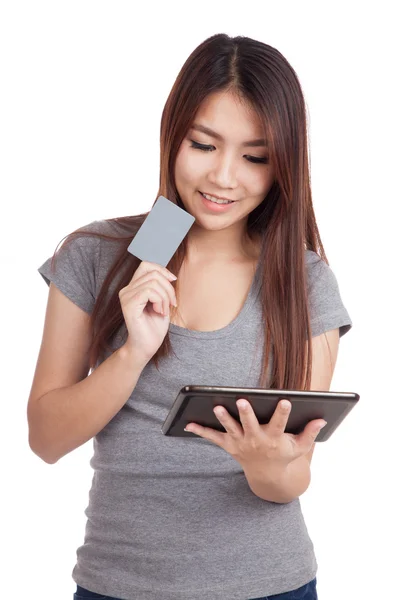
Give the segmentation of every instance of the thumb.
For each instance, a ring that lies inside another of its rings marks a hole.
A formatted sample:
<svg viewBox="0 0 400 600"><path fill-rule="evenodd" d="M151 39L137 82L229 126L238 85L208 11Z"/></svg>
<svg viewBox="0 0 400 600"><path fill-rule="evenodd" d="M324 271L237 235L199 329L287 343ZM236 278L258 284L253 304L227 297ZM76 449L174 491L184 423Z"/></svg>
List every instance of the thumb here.
<svg viewBox="0 0 400 600"><path fill-rule="evenodd" d="M311 445L315 440L321 430L328 423L324 420L314 421L309 423L306 427L301 435L302 441L307 444L311 446Z"/></svg>

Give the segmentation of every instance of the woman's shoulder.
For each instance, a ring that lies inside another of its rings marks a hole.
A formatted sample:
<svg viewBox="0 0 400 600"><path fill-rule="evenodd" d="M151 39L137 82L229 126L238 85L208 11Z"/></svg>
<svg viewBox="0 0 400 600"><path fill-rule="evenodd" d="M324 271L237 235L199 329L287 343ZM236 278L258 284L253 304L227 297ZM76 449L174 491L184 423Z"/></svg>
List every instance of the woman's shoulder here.
<svg viewBox="0 0 400 600"><path fill-rule="evenodd" d="M326 291L333 286L337 285L336 277L333 271L326 261L316 252L308 249L305 250L305 261L308 284L309 287L316 286L324 288L326 285Z"/></svg>
<svg viewBox="0 0 400 600"><path fill-rule="evenodd" d="M333 329L339 328L339 332L340 338L352 328L352 321L346 308L342 300L341 293L336 275L330 266L315 252L310 250L306 250L306 261L308 278L307 283L308 296L310 305L310 314L313 337Z"/></svg>
<svg viewBox="0 0 400 600"><path fill-rule="evenodd" d="M316 264L320 262L325 262L316 252L306 248L305 253L305 261L307 265L312 265Z"/></svg>
<svg viewBox="0 0 400 600"><path fill-rule="evenodd" d="M137 228L135 223L131 222L126 218L112 218L110 219L102 219L94 220L81 226L72 232L73 243L87 252L88 255L92 255L96 259L103 255L109 258L124 247L127 247L134 236Z"/></svg>
<svg viewBox="0 0 400 600"><path fill-rule="evenodd" d="M331 271L330 267L326 261L316 252L306 248L305 253L305 263L309 276L314 276L318 275L327 271Z"/></svg>
<svg viewBox="0 0 400 600"><path fill-rule="evenodd" d="M120 222L119 218L114 218L110 219L106 219L94 220L80 227L75 231L82 232L107 235L118 238L127 235L127 230L126 226Z"/></svg>

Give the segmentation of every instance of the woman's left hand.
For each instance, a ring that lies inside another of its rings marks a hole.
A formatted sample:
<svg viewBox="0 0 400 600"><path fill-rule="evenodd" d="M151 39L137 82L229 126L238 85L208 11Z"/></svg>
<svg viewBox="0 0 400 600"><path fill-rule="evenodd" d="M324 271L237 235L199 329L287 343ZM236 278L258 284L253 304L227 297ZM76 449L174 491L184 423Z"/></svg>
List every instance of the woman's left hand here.
<svg viewBox="0 0 400 600"><path fill-rule="evenodd" d="M268 424L260 425L256 416L249 402L243 398L236 402L239 413L240 423L235 419L221 406L214 407L214 412L225 429L226 433L210 428L191 423L186 426L186 430L190 431L212 442L226 451L245 469L260 466L264 468L267 464L285 468L289 463L310 451L317 436L325 421L318 419L309 422L302 432L297 435L284 432L287 424L292 404L287 400L280 400Z"/></svg>

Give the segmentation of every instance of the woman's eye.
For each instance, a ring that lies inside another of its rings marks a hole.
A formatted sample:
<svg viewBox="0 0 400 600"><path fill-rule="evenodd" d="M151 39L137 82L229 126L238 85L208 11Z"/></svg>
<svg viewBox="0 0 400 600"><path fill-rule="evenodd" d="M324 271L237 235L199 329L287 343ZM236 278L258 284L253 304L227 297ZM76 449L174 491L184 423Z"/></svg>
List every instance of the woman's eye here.
<svg viewBox="0 0 400 600"><path fill-rule="evenodd" d="M191 147L197 149L207 152L209 152L213 151L214 147L209 145L204 145L194 141L195 140L190 140L192 144ZM246 156L247 160L250 162L258 164L267 164L268 161L268 157L258 157Z"/></svg>
<svg viewBox="0 0 400 600"><path fill-rule="evenodd" d="M214 146L209 146L201 144L198 143L193 140L189 140L192 142L192 146L191 147L201 150L206 151L212 151L213 147Z"/></svg>
<svg viewBox="0 0 400 600"><path fill-rule="evenodd" d="M259 157L251 157L249 156L247 157L250 162L257 163L267 164L268 160L268 158L267 157L263 158Z"/></svg>

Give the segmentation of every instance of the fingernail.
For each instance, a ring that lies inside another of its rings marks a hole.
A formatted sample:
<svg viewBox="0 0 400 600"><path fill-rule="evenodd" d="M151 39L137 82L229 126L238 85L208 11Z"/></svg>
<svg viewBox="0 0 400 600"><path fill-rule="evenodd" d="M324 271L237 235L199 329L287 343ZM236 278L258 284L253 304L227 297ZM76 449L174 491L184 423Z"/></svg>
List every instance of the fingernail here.
<svg viewBox="0 0 400 600"><path fill-rule="evenodd" d="M320 426L319 430L317 431L319 431L327 425L327 423L328 422L324 421L324 424Z"/></svg>
<svg viewBox="0 0 400 600"><path fill-rule="evenodd" d="M281 407L285 409L289 409L290 407L291 406L289 401L285 400L284 400L282 401L281 402Z"/></svg>

